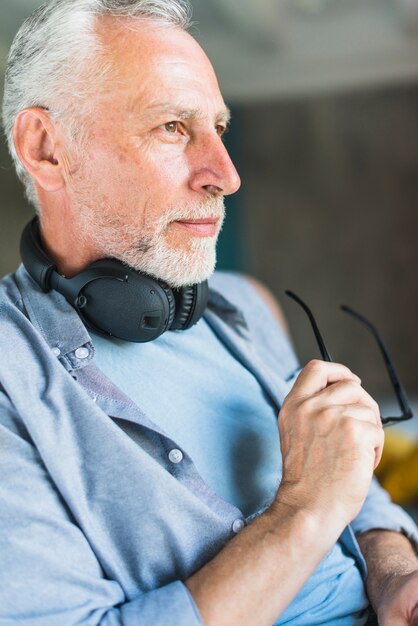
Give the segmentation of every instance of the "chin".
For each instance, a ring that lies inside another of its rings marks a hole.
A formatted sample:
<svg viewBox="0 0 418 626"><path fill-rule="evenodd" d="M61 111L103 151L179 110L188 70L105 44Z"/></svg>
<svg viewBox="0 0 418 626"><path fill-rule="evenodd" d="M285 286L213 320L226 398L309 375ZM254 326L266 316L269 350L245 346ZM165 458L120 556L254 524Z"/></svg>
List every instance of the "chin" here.
<svg viewBox="0 0 418 626"><path fill-rule="evenodd" d="M196 241L192 248L186 251L160 246L153 247L135 259L137 255L125 254L122 260L131 267L166 283L173 288L178 288L200 283L207 279L214 273L216 264L216 247L213 241L200 239Z"/></svg>
<svg viewBox="0 0 418 626"><path fill-rule="evenodd" d="M215 270L215 263L212 263L210 267L194 269L188 268L183 271L179 270L166 272L155 274L155 277L163 281L173 288L180 288L198 284L210 278Z"/></svg>

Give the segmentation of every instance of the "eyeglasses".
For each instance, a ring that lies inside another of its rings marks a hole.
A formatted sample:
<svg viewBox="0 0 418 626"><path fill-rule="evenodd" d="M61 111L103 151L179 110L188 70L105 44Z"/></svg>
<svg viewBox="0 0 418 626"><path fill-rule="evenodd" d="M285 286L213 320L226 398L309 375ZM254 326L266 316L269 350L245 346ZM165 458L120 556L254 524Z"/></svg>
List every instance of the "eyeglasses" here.
<svg viewBox="0 0 418 626"><path fill-rule="evenodd" d="M410 407L404 390L401 384L393 363L385 344L381 336L374 325L363 316L358 313L348 306L342 305L341 309L359 321L369 329L373 335L378 345L384 360L386 368L398 402L401 412L400 417L381 417L382 425L391 425L403 421L408 420L413 417L413 413ZM313 329L323 360L329 362L333 361L327 349L314 317L310 309L296 294L291 291L287 290L286 294L299 304L307 314Z"/></svg>

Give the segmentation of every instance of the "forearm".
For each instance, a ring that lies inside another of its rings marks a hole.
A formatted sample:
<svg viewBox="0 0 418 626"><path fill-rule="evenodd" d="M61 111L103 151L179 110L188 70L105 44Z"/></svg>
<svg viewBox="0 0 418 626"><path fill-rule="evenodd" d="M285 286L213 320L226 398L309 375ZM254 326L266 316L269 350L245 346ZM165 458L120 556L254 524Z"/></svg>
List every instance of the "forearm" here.
<svg viewBox="0 0 418 626"><path fill-rule="evenodd" d="M211 561L185 582L198 607L205 626L226 626L232 624L243 626L271 626L297 594L300 589L335 542L339 534L323 533L324 521L302 510L294 510L277 502L274 507L257 518L236 537Z"/></svg>
<svg viewBox="0 0 418 626"><path fill-rule="evenodd" d="M185 582L191 593L201 614L205 626L228 626L233 623L242 626L271 626L295 597L323 558L336 542L346 525L358 514L368 491L373 470L379 459L383 443L383 435L377 405L361 387L359 379L342 365L312 361L300 374L291 392L284 401L279 416L279 426L283 468L282 481L273 506L245 529L214 558Z"/></svg>
<svg viewBox="0 0 418 626"><path fill-rule="evenodd" d="M405 577L418 570L418 561L415 550L407 537L400 533L382 530L371 530L361 534L357 538L368 568L367 585L367 592L371 603L376 612L393 584L397 583L399 577Z"/></svg>

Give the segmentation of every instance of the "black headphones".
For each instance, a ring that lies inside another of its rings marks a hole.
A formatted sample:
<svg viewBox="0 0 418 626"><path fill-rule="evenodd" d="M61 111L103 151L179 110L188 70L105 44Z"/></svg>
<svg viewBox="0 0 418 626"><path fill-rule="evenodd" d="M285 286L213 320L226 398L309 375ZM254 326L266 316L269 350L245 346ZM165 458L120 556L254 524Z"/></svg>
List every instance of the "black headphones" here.
<svg viewBox="0 0 418 626"><path fill-rule="evenodd" d="M21 239L20 250L23 263L29 274L45 293L54 289L62 294L77 311L86 326L99 333L134 342L146 342L154 340L167 330L186 330L195 324L203 315L208 299L208 281L177 289L172 289L163 282L125 266L121 261L114 259L103 259L90 264L85 270L73 277L68 279L60 275L52 259L48 257L42 245L38 220L35 216L24 228Z"/></svg>

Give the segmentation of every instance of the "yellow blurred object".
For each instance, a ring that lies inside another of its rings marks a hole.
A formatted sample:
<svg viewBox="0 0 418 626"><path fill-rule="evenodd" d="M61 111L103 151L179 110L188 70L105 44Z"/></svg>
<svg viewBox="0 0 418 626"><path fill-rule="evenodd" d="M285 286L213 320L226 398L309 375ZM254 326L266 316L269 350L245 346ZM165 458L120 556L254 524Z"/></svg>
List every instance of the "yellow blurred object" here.
<svg viewBox="0 0 418 626"><path fill-rule="evenodd" d="M389 432L386 431L384 450L381 461L376 471L376 474L381 484L389 493L393 501L400 504L409 504L418 502L418 442L414 439L402 433L393 430Z"/></svg>
<svg viewBox="0 0 418 626"><path fill-rule="evenodd" d="M412 451L416 444L415 440L409 436L399 431L393 430L385 430L385 443L382 458L376 470L376 474L379 478L383 476L389 468L392 468L394 464L395 464L402 460Z"/></svg>

